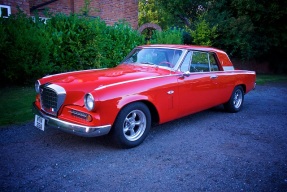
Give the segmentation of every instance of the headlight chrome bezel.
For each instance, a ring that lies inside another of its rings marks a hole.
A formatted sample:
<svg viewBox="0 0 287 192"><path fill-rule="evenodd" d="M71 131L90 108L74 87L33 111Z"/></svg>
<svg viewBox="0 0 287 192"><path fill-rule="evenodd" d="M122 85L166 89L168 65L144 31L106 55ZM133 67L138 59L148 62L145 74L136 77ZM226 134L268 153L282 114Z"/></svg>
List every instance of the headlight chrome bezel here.
<svg viewBox="0 0 287 192"><path fill-rule="evenodd" d="M95 101L93 95L90 93L89 93L85 95L84 99L85 107L90 111L94 110L95 106Z"/></svg>

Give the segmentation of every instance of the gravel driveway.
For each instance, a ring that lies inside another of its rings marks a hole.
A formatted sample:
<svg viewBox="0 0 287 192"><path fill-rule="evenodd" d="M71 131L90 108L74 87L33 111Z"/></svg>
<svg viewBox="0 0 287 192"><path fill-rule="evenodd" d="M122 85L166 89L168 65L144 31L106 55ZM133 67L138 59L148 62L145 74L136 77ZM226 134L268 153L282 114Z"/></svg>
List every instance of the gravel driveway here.
<svg viewBox="0 0 287 192"><path fill-rule="evenodd" d="M287 83L261 85L255 90L246 95L244 106L241 112L234 114L224 112L221 106L152 128L150 133L145 142L135 148L126 150L118 149L109 141L107 136L96 138L84 138L64 133L54 129L48 129L44 132L33 127L32 122L25 124L0 128L0 191L127 191L287 191Z"/></svg>

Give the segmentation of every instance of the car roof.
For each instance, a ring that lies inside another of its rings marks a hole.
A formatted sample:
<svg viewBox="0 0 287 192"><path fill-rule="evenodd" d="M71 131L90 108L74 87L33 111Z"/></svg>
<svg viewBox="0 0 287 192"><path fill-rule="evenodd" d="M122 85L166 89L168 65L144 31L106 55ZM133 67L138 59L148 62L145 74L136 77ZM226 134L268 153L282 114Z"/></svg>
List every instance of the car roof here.
<svg viewBox="0 0 287 192"><path fill-rule="evenodd" d="M139 46L137 47L144 48L167 48L180 49L197 50L201 51L216 52L225 52L221 50L216 48L204 46L194 45L184 45L168 44L152 44L150 45L145 45Z"/></svg>
<svg viewBox="0 0 287 192"><path fill-rule="evenodd" d="M185 45L167 44L154 44L150 45L146 45L138 46L138 48L162 48L179 49L192 50L208 52L212 52L216 53L218 58L220 59L222 68L223 67L226 66L233 66L233 65L227 54L223 51L219 49L211 47L195 45Z"/></svg>

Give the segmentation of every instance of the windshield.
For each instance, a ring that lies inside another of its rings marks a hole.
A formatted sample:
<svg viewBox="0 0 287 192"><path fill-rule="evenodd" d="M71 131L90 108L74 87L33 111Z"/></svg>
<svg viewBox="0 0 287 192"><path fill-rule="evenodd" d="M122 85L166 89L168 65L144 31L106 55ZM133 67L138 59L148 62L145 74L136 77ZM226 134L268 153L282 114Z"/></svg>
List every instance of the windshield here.
<svg viewBox="0 0 287 192"><path fill-rule="evenodd" d="M182 50L173 49L161 48L143 48L141 49L135 49L124 59L123 63L127 63L146 64L164 66L172 68L175 66L182 53Z"/></svg>

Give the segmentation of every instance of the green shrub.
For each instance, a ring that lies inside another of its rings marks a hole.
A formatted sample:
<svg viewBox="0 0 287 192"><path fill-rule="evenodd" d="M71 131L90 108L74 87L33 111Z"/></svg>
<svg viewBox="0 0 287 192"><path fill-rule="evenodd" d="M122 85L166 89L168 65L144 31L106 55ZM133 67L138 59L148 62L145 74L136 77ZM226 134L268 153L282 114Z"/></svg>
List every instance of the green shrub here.
<svg viewBox="0 0 287 192"><path fill-rule="evenodd" d="M10 16L9 18L0 18L0 57L1 69L0 76L2 84L4 82L10 84L21 84L30 82L34 80L39 74L43 74L51 70L52 66L49 63L49 53L50 45L48 39L49 37L43 28L40 23L36 23L32 21L32 19L28 17L21 12L18 13L18 14Z"/></svg>
<svg viewBox="0 0 287 192"><path fill-rule="evenodd" d="M116 23L114 26L107 26L104 21L96 18L85 17L73 14L69 15L59 14L50 17L46 24L38 18L33 20L21 12L6 19L0 17L0 60L2 69L0 73L2 83L19 85L33 82L38 78L46 74L50 74L69 71L105 67L112 67L116 65L136 46L144 43L143 37L136 31L131 28L127 23L123 22Z"/></svg>
<svg viewBox="0 0 287 192"><path fill-rule="evenodd" d="M87 69L91 68L112 67L119 63L131 49L138 45L143 43L143 37L134 30L127 24L123 22L118 23L113 26L107 26L103 21L98 18L79 17L78 15L73 15L67 16L62 14L58 14L49 20L47 24L47 29L51 35L51 40L54 46L52 47L50 59L54 66L55 72L62 72L74 70Z"/></svg>
<svg viewBox="0 0 287 192"><path fill-rule="evenodd" d="M140 35L137 31L132 29L127 23L123 21L119 21L119 22L114 24L114 26L108 26L106 35L107 39L105 50L105 54L107 54L106 59L107 66L105 67L112 67L114 66L123 60L126 55L135 47L139 45L144 44L144 37Z"/></svg>
<svg viewBox="0 0 287 192"><path fill-rule="evenodd" d="M94 19L89 18L85 17L80 17L76 15L72 15L68 16L63 14L58 14L48 20L46 27L47 32L51 35L50 40L53 45L50 50L50 62L55 66L53 72L53 73L70 71L73 70L79 70L92 68L96 67L100 67L98 62L98 58L100 54L103 47L102 43L103 44L106 40L103 34L105 33L106 28L106 24L98 18Z"/></svg>
<svg viewBox="0 0 287 192"><path fill-rule="evenodd" d="M152 36L150 43L153 44L183 44L183 35L181 30L179 29L170 29L165 31L159 32L161 31L156 31Z"/></svg>
<svg viewBox="0 0 287 192"><path fill-rule="evenodd" d="M215 26L211 27L209 23L205 20L203 16L199 16L197 21L194 24L194 29L187 29L187 30L190 34L192 38L192 43L197 45L212 46L213 44L214 39L217 37L217 27Z"/></svg>

